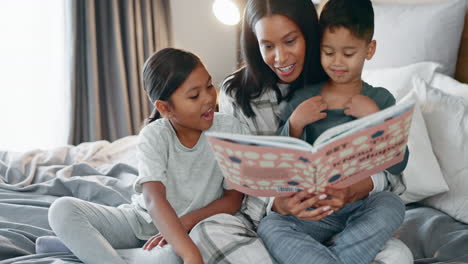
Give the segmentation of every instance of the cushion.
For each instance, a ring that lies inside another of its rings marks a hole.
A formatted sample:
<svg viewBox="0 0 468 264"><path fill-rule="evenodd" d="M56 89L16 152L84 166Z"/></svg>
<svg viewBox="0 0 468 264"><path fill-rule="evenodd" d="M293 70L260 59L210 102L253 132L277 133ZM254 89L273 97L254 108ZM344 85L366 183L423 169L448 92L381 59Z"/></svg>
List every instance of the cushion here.
<svg viewBox="0 0 468 264"><path fill-rule="evenodd" d="M416 87L418 96L421 104L421 108L433 149L434 153L438 160L444 177L449 186L450 191L429 198L423 201L424 204L440 210L460 221L468 224L468 101L462 97L450 95L438 89L432 87L422 80L416 77Z"/></svg>
<svg viewBox="0 0 468 264"><path fill-rule="evenodd" d="M400 197L406 203L415 202L434 195L448 191L449 188L443 177L438 161L433 151L426 127L419 105L417 105L413 114L413 118L408 141L408 147L410 152L408 164L403 173L403 179L406 186L406 189Z"/></svg>
<svg viewBox="0 0 468 264"><path fill-rule="evenodd" d="M436 72L430 84L432 87L437 88L449 94L457 96L460 96L468 100L468 84L461 83L454 79L449 76L439 73Z"/></svg>
<svg viewBox="0 0 468 264"><path fill-rule="evenodd" d="M374 3L375 21L375 31L374 38L377 42L377 47L375 57L364 66L368 69L403 66L422 61L434 61L439 63L444 67L443 72L451 76L454 76L457 61L457 57L464 24L464 20L467 4L467 0L451 0L439 3L412 4L390 3Z"/></svg>
<svg viewBox="0 0 468 264"><path fill-rule="evenodd" d="M433 80L435 73L440 71L442 66L440 64L432 62L420 62L401 67L390 67L377 69L363 70L362 75L362 79L374 86L386 87L395 97L398 102L400 100L412 90L412 81L413 77L418 77L429 83Z"/></svg>
<svg viewBox="0 0 468 264"><path fill-rule="evenodd" d="M434 154L423 117L418 105L416 107L413 116L412 124L408 141L408 147L410 152L408 164L403 173L403 177L406 187L406 191L400 196L405 203L415 202L431 196L437 194L448 191L448 186L445 181L440 168L436 157ZM416 76L428 81L432 80L436 69L440 66L434 63L418 63L413 65L397 68L367 70L363 72L363 79L371 85L376 86L385 87L399 100L404 96L412 91L413 84L412 79Z"/></svg>

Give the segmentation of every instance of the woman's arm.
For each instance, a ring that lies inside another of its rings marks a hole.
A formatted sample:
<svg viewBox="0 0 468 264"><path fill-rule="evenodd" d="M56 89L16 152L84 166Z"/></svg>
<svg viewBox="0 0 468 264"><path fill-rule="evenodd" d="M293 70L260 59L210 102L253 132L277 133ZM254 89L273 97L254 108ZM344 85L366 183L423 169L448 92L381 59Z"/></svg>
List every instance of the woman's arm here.
<svg viewBox="0 0 468 264"><path fill-rule="evenodd" d="M211 216L222 213L234 214L240 209L243 197L243 194L237 191L233 190L224 190L224 195L220 198L212 202L206 206L197 210L195 210L181 217L180 219L185 228L189 231L198 223L203 220Z"/></svg>
<svg viewBox="0 0 468 264"><path fill-rule="evenodd" d="M173 247L176 252L184 261L184 263L203 263L201 253L189 236L186 229L172 207L167 200L165 187L161 182L155 181L142 183L142 189L147 209L157 228L167 242Z"/></svg>

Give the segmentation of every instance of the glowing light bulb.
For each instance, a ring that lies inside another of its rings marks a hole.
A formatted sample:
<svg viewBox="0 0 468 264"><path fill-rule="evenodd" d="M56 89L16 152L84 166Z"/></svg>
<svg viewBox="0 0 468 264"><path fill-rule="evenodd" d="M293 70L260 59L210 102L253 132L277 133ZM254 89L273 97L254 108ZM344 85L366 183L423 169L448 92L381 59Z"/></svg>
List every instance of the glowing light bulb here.
<svg viewBox="0 0 468 264"><path fill-rule="evenodd" d="M218 20L227 25L236 25L240 20L240 14L239 9L232 1L228 0L215 0L213 4L213 11Z"/></svg>

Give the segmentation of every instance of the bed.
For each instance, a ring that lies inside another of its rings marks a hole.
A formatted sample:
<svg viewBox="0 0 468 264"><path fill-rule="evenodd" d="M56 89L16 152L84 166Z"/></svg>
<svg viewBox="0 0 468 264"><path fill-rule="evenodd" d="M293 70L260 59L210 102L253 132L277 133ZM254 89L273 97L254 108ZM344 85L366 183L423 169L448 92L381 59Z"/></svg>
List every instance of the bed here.
<svg viewBox="0 0 468 264"><path fill-rule="evenodd" d="M386 87L399 99L408 93L414 93L420 105L413 120L410 144L412 161L404 173L406 188L401 197L407 204L406 220L395 235L409 247L416 263L468 263L468 37L467 0L441 0L436 3L402 3L409 1L399 0L386 1L381 0L375 2L377 51L375 60L367 65L362 78L372 84ZM132 183L138 174L135 154L136 136L129 136L111 143L106 141L88 142L75 146L67 146L46 150L35 150L19 153L0 150L0 264L41 263L81 263L74 255L63 253L35 254L35 242L38 237L53 234L47 220L48 208L55 199L62 196L70 196L107 205L115 206L129 202L132 194ZM389 256L381 258L383 263L401 263L396 259ZM403 43L410 43L409 47Z"/></svg>

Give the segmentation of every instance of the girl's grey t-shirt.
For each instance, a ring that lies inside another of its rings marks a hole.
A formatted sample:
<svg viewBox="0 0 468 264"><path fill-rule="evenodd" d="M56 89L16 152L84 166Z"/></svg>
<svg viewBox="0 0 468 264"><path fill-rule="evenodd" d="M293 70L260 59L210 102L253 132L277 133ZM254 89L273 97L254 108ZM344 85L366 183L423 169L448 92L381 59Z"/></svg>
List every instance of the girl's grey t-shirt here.
<svg viewBox="0 0 468 264"><path fill-rule="evenodd" d="M241 127L240 122L233 117L225 114L215 113L213 124L210 129L203 131L196 145L192 148L187 148L180 143L173 128L168 119L162 118L149 124L140 131L137 156L139 163L138 167L139 175L134 184L134 188L138 195L132 197L132 204L137 213L149 223L153 221L146 209L142 193L142 184L151 181L159 181L163 183L166 189L166 197L178 216L184 215L194 210L204 207L213 201L221 197L224 189L230 189L226 184L205 136L205 131L213 131L231 133L245 133L246 128Z"/></svg>

